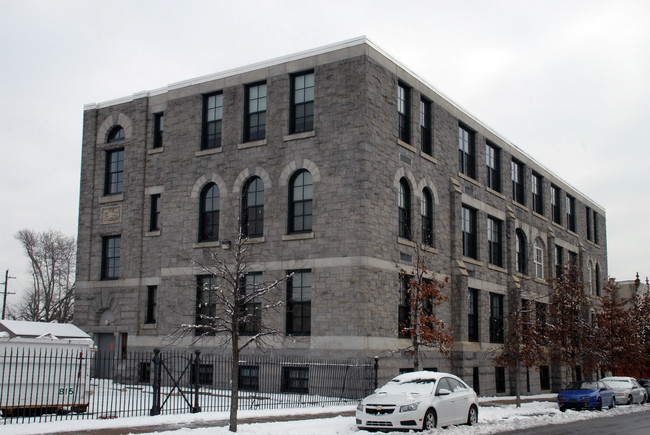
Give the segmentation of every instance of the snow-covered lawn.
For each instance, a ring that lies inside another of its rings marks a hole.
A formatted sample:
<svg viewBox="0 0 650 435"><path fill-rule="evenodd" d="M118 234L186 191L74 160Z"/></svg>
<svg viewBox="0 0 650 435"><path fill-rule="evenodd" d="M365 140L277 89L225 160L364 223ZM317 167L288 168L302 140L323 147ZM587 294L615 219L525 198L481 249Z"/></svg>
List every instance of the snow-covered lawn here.
<svg viewBox="0 0 650 435"><path fill-rule="evenodd" d="M515 405L481 406L479 413L479 424L473 427L459 426L448 428L443 432L447 435L466 434L489 434L530 427L565 423L581 420L624 414L645 410L648 405L619 406L612 410L594 411L572 411L560 412L555 401L544 400L555 395L537 396L541 401L525 403L518 409ZM207 413L125 418L101 421L95 420L75 420L30 424L16 424L0 426L0 431L4 435L20 435L77 431L90 429L147 427L156 426L149 434L185 435L225 435L230 433L226 427L204 427L192 429L183 426L207 424L212 421L221 423L228 418L228 413ZM309 412L309 419L294 421L283 421L243 424L238 425L238 434L247 435L345 435L349 434L364 435L367 431L357 431L354 416L340 416L332 418L317 418L317 414L343 413L354 411L355 407L347 406L314 409L306 408L286 410L244 411L239 412L240 418L265 418L279 420L284 416L298 416ZM501 398L481 398L481 402L487 403Z"/></svg>

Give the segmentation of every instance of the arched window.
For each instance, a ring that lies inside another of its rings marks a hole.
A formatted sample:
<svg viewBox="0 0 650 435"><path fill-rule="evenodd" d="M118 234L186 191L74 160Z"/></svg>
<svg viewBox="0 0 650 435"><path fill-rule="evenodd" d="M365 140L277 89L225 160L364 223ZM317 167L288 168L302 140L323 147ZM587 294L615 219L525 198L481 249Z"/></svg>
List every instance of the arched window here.
<svg viewBox="0 0 650 435"><path fill-rule="evenodd" d="M263 181L257 176L248 179L244 185L242 197L242 234L247 237L259 237L263 236L264 206L264 188Z"/></svg>
<svg viewBox="0 0 650 435"><path fill-rule="evenodd" d="M535 273L535 277L539 279L544 279L544 264L543 257L544 259L542 243L537 239L534 244L534 255Z"/></svg>
<svg viewBox="0 0 650 435"><path fill-rule="evenodd" d="M516 271L520 273L525 274L527 269L527 256L526 254L527 250L526 243L526 239L525 235L521 229L517 229L515 234L516 254Z"/></svg>
<svg viewBox="0 0 650 435"><path fill-rule="evenodd" d="M433 201L431 191L427 188L425 188L422 193L421 205L422 233L422 243L429 246L433 246Z"/></svg>
<svg viewBox="0 0 650 435"><path fill-rule="evenodd" d="M600 274L600 268L598 264L596 264L595 269L595 286L596 296L601 296Z"/></svg>
<svg viewBox="0 0 650 435"><path fill-rule="evenodd" d="M587 277L588 285L588 290L589 294L594 295L595 293L593 283L593 273L594 275L593 268L593 264L590 260L588 263Z"/></svg>
<svg viewBox="0 0 650 435"><path fill-rule="evenodd" d="M312 219L313 183L312 177L310 172L306 170L300 170L293 175L289 184L289 233L302 233L312 231Z"/></svg>
<svg viewBox="0 0 650 435"><path fill-rule="evenodd" d="M202 242L217 241L219 233L220 192L218 187L215 183L210 183L201 190L200 203L199 241Z"/></svg>
<svg viewBox="0 0 650 435"><path fill-rule="evenodd" d="M123 128L119 125L115 125L109 132L107 138L107 143L111 143L121 141L125 139L125 132Z"/></svg>
<svg viewBox="0 0 650 435"><path fill-rule="evenodd" d="M411 216L410 212L411 206L411 193L408 181L404 178L402 178L399 183L398 204L398 215L399 237L411 240Z"/></svg>

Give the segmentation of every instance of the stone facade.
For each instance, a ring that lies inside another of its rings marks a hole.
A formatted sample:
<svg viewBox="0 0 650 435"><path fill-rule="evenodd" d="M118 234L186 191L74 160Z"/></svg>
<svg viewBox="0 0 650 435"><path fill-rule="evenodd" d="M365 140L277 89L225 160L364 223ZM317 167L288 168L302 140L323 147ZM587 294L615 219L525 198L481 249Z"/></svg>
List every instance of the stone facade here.
<svg viewBox="0 0 650 435"><path fill-rule="evenodd" d="M259 176L265 186L263 236L252 240L249 246L266 282L284 276L287 271L307 269L312 272L311 335L276 337L276 352L317 357L364 358L379 356L382 380L411 365L408 357L399 351L407 340L398 338L398 264L407 268L415 253L414 242L398 237L397 203L400 180L406 180L411 189L410 214L416 241L419 236L421 192L428 188L433 200L433 246L426 249L432 268L450 279L446 289L450 300L438 312L452 326L455 343L451 359L428 351L422 367L455 372L485 394L496 394L495 368L489 331L490 293L503 295L506 311L524 297L548 302L549 286L544 280L554 275L555 245L574 253L585 272L598 270L601 285L607 277L605 210L471 116L367 40L362 38L238 70L196 79L119 100L85 106L84 117L75 314L75 323L87 332L117 344L118 350L159 347L183 323L194 322L197 274L189 261L204 248L219 248L224 241L235 241L243 185L251 176ZM313 177L313 231L296 234L288 233L289 183L293 173L306 168ZM315 72L314 129L290 135L291 76L304 71ZM266 137L260 141L244 142L245 85L263 81L267 84ZM220 190L219 242L198 243L201 189L213 181ZM218 91L223 93L222 147L202 151L203 95ZM107 150L124 149L123 190L107 196L105 188ZM474 132L474 178L459 172L458 125ZM461 210L464 206L476 211L477 258L463 257ZM120 235L119 276L102 280L103 237ZM409 143L398 140L397 83L410 90ZM502 222L502 265L490 265L486 232L488 216ZM500 150L500 192L486 187L486 140ZM431 103L432 155L420 150L420 98ZM468 341L468 289L478 289L479 341ZM524 165L524 205L513 201L510 163L513 158ZM523 273L516 272L515 230L525 235L527 266ZM542 178L543 211L532 211L531 180L533 172ZM160 228L150 230L150 195L161 195ZM561 223L551 220L551 184L560 190ZM156 113L164 113L163 147L153 148ZM575 200L575 230L566 229L566 194ZM281 330L286 330L284 308L262 320ZM146 322L149 286L155 286L155 322ZM542 246L543 277L535 277L535 240ZM541 392L539 369L529 369L530 392ZM124 129L124 140L108 143L108 134L118 125ZM196 346L223 349L218 338L202 338ZM286 287L275 290L276 299L286 300Z"/></svg>

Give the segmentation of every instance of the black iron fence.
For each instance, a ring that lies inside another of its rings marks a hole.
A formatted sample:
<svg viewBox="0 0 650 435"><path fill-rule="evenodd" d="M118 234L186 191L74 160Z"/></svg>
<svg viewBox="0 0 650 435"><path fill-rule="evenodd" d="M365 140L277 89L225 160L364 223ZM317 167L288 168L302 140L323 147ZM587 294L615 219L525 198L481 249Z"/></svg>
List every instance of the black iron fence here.
<svg viewBox="0 0 650 435"><path fill-rule="evenodd" d="M112 352L100 352L92 350L0 348L0 408L3 424L70 419L103 419L136 416L211 411L228 411L230 406L232 361L229 355L203 354L198 351L175 351L133 352L118 356ZM324 360L263 355L265 356L240 356L238 377L239 391L239 409L271 409L353 404L376 388L377 361Z"/></svg>

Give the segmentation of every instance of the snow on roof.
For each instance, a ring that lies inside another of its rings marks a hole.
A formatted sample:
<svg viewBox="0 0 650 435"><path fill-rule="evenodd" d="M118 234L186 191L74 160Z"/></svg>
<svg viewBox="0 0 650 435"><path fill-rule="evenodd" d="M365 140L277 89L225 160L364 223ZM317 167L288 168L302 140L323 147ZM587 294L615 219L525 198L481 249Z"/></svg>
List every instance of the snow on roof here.
<svg viewBox="0 0 650 435"><path fill-rule="evenodd" d="M436 380L442 376L448 374L440 372L422 371L412 372L404 373L394 378L393 377L393 381L404 383L405 382L412 382L420 380L427 380L432 379Z"/></svg>
<svg viewBox="0 0 650 435"><path fill-rule="evenodd" d="M7 331L11 337L35 338L50 335L60 339L73 338L91 338L88 334L73 324L66 324L42 322L36 322L9 320L0 320L0 331Z"/></svg>

